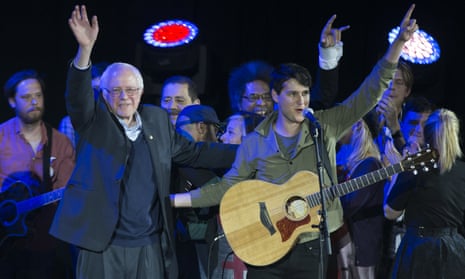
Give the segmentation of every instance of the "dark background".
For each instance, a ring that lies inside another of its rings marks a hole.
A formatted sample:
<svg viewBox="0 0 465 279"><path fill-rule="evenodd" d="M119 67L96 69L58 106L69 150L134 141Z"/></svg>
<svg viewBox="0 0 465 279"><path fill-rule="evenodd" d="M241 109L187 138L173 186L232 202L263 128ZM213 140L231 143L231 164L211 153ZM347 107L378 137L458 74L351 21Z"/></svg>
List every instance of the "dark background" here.
<svg viewBox="0 0 465 279"><path fill-rule="evenodd" d="M90 15L97 15L99 19L100 33L93 55L93 61L122 61L140 65L146 78L146 89L143 102L157 103L158 85L166 75L177 73L199 76L198 64L206 65L206 71L199 74L207 78L201 80L202 103L212 105L223 120L229 113L229 107L226 84L229 72L243 62L253 59L263 59L275 65L285 62L295 62L305 66L315 75L317 64L317 45L321 29L332 14L337 14L335 26L351 24L351 29L343 33L344 51L340 72L340 101L354 91L388 47L388 32L399 23L411 3L406 1L303 1L285 0L255 1L251 0L219 1L202 0L192 1L159 1L125 0L77 2L65 0L41 1L21 0L2 5L0 30L1 38L0 65L0 81L2 85L15 71L33 67L44 75L46 84L46 110L45 119L55 126L66 113L64 102L65 79L69 61L77 51L77 45L68 27L67 20L75 4L86 4ZM419 27L435 37L441 48L441 59L432 65L414 65L415 82L413 94L422 94L434 101L437 105L452 109L464 120L464 79L463 74L465 38L465 16L458 1L418 1L413 17L418 19ZM153 63L147 66L143 61L148 61L142 42L142 36L146 28L162 20L184 18L198 25L199 33L193 46L201 46L206 52L206 59L187 66L182 61L196 61L196 49L177 48L171 52L153 52L150 59L160 59L165 56L171 59L170 68L181 67L179 71L161 70ZM4 98L0 102L0 122L12 117L13 113ZM182 51L190 51L188 56L183 56Z"/></svg>

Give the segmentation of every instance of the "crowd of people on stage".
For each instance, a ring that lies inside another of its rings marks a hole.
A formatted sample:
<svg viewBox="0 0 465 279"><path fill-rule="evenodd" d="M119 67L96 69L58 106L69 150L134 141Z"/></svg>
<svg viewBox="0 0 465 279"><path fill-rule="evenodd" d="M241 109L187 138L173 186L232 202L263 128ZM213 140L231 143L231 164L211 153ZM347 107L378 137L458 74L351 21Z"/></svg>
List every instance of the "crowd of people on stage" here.
<svg viewBox="0 0 465 279"><path fill-rule="evenodd" d="M168 77L162 85L158 104L143 103L144 81L142 72L134 65L124 62L93 61L91 57L101 29L97 16L90 16L85 5L75 5L67 22L79 48L70 62L67 71L65 98L67 113L56 128L44 120L45 96L49 95L42 75L31 68L13 73L3 86L4 98L16 115L0 125L0 279L143 279L278 278L371 279L404 278L462 278L465 270L465 167L460 139L460 121L453 111L435 104L414 89L414 75L410 63L401 59L401 52L418 28L412 3L401 20L397 36L360 85L343 102L336 102L339 93L339 68L343 54L342 34L351 26L334 27L336 15L331 16L322 28L319 41L317 74L312 75L307 68L292 61L276 65L260 60L250 60L230 70L228 85L229 106L220 108L203 103L202 95L192 77L181 74ZM249 182L250 197L236 198L233 211L247 205L250 200L259 200L236 226L220 208L228 191L244 182ZM315 179L304 194L292 183L297 176L310 173ZM278 246L252 245L263 232L266 237L278 239ZM224 120L217 117L220 109L232 112ZM254 187L270 187L267 192ZM317 196L316 203L306 195ZM247 223L256 215L256 223Z"/></svg>

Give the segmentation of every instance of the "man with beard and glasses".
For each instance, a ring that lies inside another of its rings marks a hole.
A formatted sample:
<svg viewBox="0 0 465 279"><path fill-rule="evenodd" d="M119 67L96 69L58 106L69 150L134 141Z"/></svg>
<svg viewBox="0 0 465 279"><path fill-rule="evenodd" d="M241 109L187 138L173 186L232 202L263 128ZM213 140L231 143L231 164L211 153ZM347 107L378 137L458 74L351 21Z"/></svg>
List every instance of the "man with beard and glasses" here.
<svg viewBox="0 0 465 279"><path fill-rule="evenodd" d="M48 124L43 121L44 107L44 81L35 70L23 70L12 75L4 85L4 94L10 106L15 112L16 116L0 125L0 218L1 222L0 231L0 278L8 279L13 278L73 278L73 264L70 246L49 235L48 231L56 209L55 201L60 198L61 188L66 185L74 167L75 151L69 139ZM15 210L14 205L20 201L21 205Z"/></svg>

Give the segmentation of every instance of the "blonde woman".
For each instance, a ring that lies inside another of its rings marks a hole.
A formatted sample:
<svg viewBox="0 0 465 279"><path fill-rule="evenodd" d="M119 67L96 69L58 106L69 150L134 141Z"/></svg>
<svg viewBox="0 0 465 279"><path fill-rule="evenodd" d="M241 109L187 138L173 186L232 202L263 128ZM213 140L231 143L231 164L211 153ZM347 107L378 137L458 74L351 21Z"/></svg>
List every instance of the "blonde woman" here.
<svg viewBox="0 0 465 279"><path fill-rule="evenodd" d="M377 265L380 263L383 240L383 233L384 219L382 211L384 188L386 181L384 180L341 197L344 215L344 219L350 235L351 243L346 243L340 250L340 271L342 278L352 278L375 279ZM370 113L361 120L354 124L344 138L346 143L342 142L341 150L346 150L345 160L341 157L343 153L338 153L338 160L345 161L345 165L348 174L346 179L352 179L357 177L382 168L383 166L379 149L374 140L378 131L375 113Z"/></svg>
<svg viewBox="0 0 465 279"><path fill-rule="evenodd" d="M407 226L407 230L400 244L392 271L392 278L407 278L411 279L420 278L462 278L465 273L465 238L459 233L463 227L465 212L465 163L461 160L463 155L460 145L459 129L460 123L454 112L446 109L438 109L433 112L426 121L424 128L424 141L439 152L438 168L433 169L429 172L423 172L416 176L409 172L401 173L389 193L384 208L384 213L387 218L394 219L404 212L404 219Z"/></svg>
<svg viewBox="0 0 465 279"><path fill-rule="evenodd" d="M248 133L252 132L255 128L265 117L254 113L250 113L241 111L230 116L227 120L227 124L225 130L225 132L221 135L220 139L223 143L232 144L239 144L242 142L242 138L246 136Z"/></svg>

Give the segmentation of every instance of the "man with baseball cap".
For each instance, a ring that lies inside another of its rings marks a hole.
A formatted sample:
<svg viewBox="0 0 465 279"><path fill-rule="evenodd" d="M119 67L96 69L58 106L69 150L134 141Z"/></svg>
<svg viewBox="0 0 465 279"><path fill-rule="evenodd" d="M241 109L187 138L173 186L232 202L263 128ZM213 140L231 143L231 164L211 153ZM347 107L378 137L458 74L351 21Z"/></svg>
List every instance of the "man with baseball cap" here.
<svg viewBox="0 0 465 279"><path fill-rule="evenodd" d="M216 135L220 126L220 122L217 115L215 111L212 107L205 105L196 104L185 107L179 114L176 123L176 130L186 136L193 141L217 141Z"/></svg>
<svg viewBox="0 0 465 279"><path fill-rule="evenodd" d="M176 238L177 242L176 246L179 266L180 279L188 279L211 277L206 274L211 274L212 270L217 264L217 247L213 250L208 250L218 230L216 218L218 211L218 206L211 208L197 208L199 209L185 208L176 210ZM216 135L220 126L220 122L214 109L206 105L194 104L184 107L179 113L175 124L177 132L181 134L192 141L218 142ZM182 167L178 166L172 180L175 188L177 192L181 192L188 191L206 183L208 181L223 174L226 170L217 170ZM208 259L211 259L209 271Z"/></svg>

